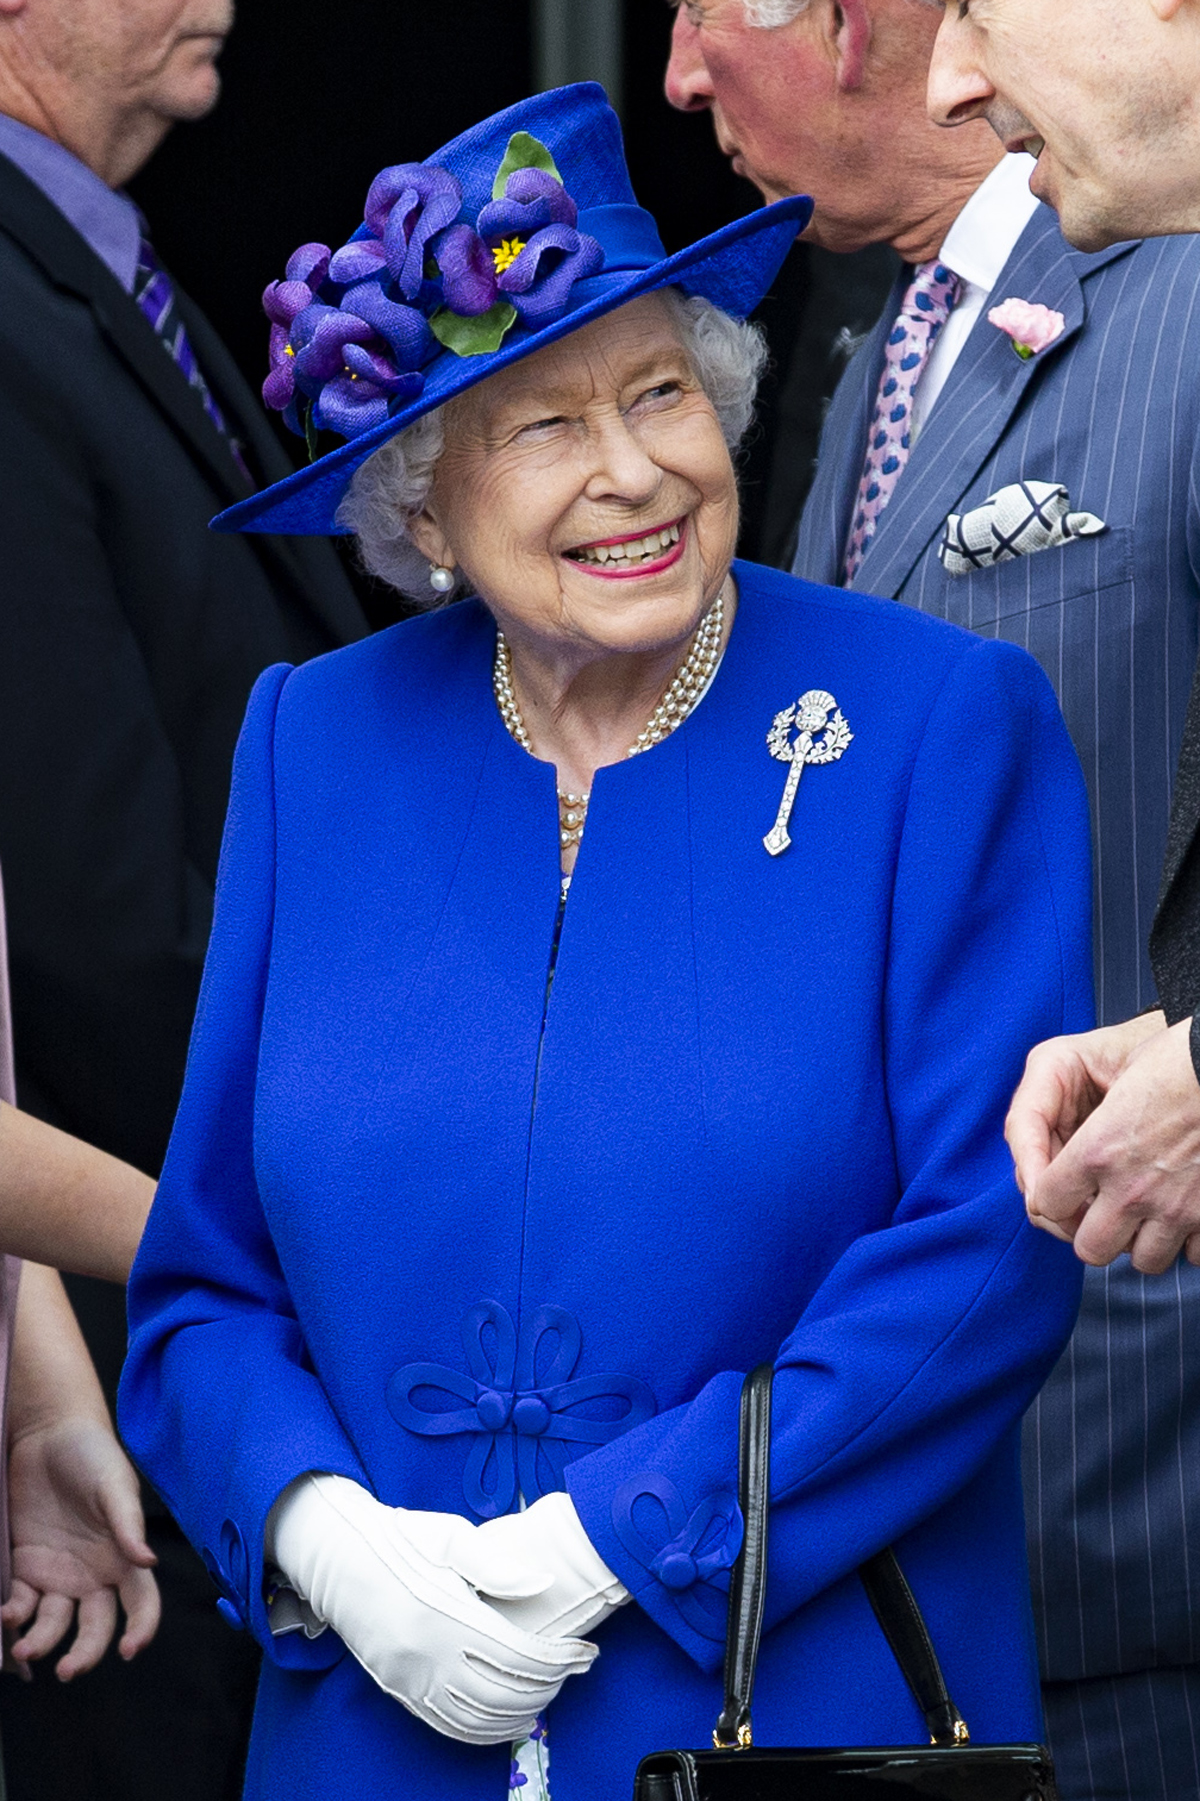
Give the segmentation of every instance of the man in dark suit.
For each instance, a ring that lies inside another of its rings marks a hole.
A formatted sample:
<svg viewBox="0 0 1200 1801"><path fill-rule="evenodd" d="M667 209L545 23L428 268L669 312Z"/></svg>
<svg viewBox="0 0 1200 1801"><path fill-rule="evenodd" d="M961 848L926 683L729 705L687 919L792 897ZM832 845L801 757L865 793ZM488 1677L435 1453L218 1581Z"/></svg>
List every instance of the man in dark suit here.
<svg viewBox="0 0 1200 1801"><path fill-rule="evenodd" d="M1084 1261L1103 1265L1127 1250L1138 1269L1165 1272L1181 1253L1200 1264L1200 750L1200 682L1187 710L1150 951L1163 1010L1037 1048L1013 1104L1008 1133L1031 1218L1073 1241ZM1051 13L1025 0L994 0L981 19L966 8L947 6L930 73L931 114L945 126L987 118L1006 144L1027 146L1037 157L1033 189L1058 211L1068 240L1095 251L1135 233L1173 234L1200 231L1200 137L1195 100L1200 83L1200 7L1195 0L1145 0L1144 4L1100 9L1094 0L1067 0Z"/></svg>
<svg viewBox="0 0 1200 1801"><path fill-rule="evenodd" d="M1167 833L1170 787L1200 630L1200 239L1119 244L1089 257L1068 246L1053 214L1027 190L1032 159L979 147L979 122L943 136L929 160L924 86L939 14L903 0L761 0L757 25L741 0L705 0L677 18L676 98L713 107L721 140L772 174L776 192L811 190L846 248L882 233L904 246L908 268L835 393L798 539L797 574L885 595L1031 649L1054 682L1089 782L1097 856L1096 973L1101 1019L1119 1022L1156 999L1145 943ZM1183 1571L1200 1560L1200 1463L1200 1343L1190 1317L1200 1303L1200 1272L1182 1264L1168 1285L1122 1266L1089 1273L1076 1337L1028 1420L1025 1447L1030 1544L1048 1723L1064 1801L1200 1801L1191 1719L1200 1719L1200 1636ZM987 316L1009 299L1027 303L1019 324ZM968 184L944 174L961 136Z"/></svg>
<svg viewBox="0 0 1200 1801"><path fill-rule="evenodd" d="M302 660L363 635L366 622L327 542L210 535L210 516L288 469L256 401L208 324L156 261L144 220L121 190L177 119L201 117L218 95L215 59L232 20L229 0L0 0L0 819L0 858L7 889L19 1096L27 1109L155 1174L170 1132L204 956L234 742L253 679L271 662ZM10 1795L60 1801L213 1801L240 1793L240 1762L255 1670L249 1644L218 1619L208 1578L163 1513L151 1525L165 1596L165 1625L155 1648L129 1669L110 1658L92 1678L68 1688L0 1682ZM125 1346L122 1291L98 1283L73 1294L94 1354L111 1391Z"/></svg>

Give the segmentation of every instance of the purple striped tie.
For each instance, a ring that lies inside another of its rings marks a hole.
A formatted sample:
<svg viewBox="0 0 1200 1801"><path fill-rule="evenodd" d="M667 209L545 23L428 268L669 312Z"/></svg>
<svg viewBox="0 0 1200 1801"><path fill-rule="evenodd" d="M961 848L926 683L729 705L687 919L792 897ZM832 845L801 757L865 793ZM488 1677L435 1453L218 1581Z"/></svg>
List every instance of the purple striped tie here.
<svg viewBox="0 0 1200 1801"><path fill-rule="evenodd" d="M188 383L197 393L210 420L228 444L235 463L248 482L254 482L244 459L242 445L232 436L199 368L196 357L177 307L174 287L145 236L140 239L134 294L136 302Z"/></svg>

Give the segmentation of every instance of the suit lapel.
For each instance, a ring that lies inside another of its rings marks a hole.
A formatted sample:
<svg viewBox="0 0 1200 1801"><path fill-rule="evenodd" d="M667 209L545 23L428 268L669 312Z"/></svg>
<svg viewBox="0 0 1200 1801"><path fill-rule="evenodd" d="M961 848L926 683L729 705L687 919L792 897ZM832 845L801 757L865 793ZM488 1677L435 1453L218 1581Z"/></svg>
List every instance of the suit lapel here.
<svg viewBox="0 0 1200 1801"><path fill-rule="evenodd" d="M793 573L812 582L841 585L848 524L860 480L885 344L910 275L906 267L901 272L876 325L853 357L835 393L823 432L817 470L801 521Z"/></svg>
<svg viewBox="0 0 1200 1801"><path fill-rule="evenodd" d="M1055 343L1031 359L1018 358L1008 337L988 322L985 306L931 412L851 586L857 590L894 598L998 443L1027 388L1044 366L1063 354L1085 322L1083 281L1092 271L1129 252L1133 245L1123 243L1091 257L1075 251L1063 239L1054 212L1041 205L1014 249L993 290L993 297L1017 296L1062 313L1066 326Z"/></svg>
<svg viewBox="0 0 1200 1801"><path fill-rule="evenodd" d="M269 424L260 399L253 392L221 339L205 316L183 290L176 287L178 309L205 377L234 433L247 449L252 470L267 485L293 472L293 465L289 462Z"/></svg>
<svg viewBox="0 0 1200 1801"><path fill-rule="evenodd" d="M14 164L0 154L0 226L42 270L50 283L85 300L106 339L204 467L220 507L245 498L249 489L225 439L208 418L198 394L191 389L136 304L59 210ZM249 445L254 463L267 483L281 479L292 470L256 400L217 334L181 290L177 290L179 309L200 365L233 429ZM363 619L346 584L308 566L307 550L277 537L257 536L254 544L340 644L363 636Z"/></svg>
<svg viewBox="0 0 1200 1801"><path fill-rule="evenodd" d="M247 487L221 434L214 429L196 392L190 388L132 297L126 293L99 257L34 183L4 157L0 156L0 225L44 271L53 284L87 301L104 335L205 466L222 495L232 501L245 498Z"/></svg>

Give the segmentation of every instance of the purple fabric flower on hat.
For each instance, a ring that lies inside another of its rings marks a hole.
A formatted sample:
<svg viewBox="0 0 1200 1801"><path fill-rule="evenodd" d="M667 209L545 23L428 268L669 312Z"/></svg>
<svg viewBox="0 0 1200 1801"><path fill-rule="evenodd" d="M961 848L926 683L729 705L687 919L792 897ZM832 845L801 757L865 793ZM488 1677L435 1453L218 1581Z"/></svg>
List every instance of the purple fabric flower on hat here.
<svg viewBox="0 0 1200 1801"><path fill-rule="evenodd" d="M288 342L294 319L314 302L317 291L328 273L330 258L329 248L315 242L300 247L288 261L283 282L272 282L263 293L262 303L271 325L269 344L270 372L262 388L263 402L274 410L284 411L293 399L295 388L294 352Z"/></svg>
<svg viewBox="0 0 1200 1801"><path fill-rule="evenodd" d="M386 254L382 242L365 232L353 238L332 255L329 272L334 281L349 286L377 276L382 272L386 275Z"/></svg>
<svg viewBox="0 0 1200 1801"><path fill-rule="evenodd" d="M312 402L312 423L317 430L329 429L349 439L383 422L393 402L413 399L423 390L424 378L413 365L426 360L437 347L420 312L387 300L377 283L369 282L349 291L338 308L316 302L296 317L290 336L296 388Z"/></svg>
<svg viewBox="0 0 1200 1801"><path fill-rule="evenodd" d="M481 235L466 224L455 224L438 237L433 247L435 258L442 277L442 286L445 305L453 312L468 317L480 316L491 308L497 297L497 276L493 253Z"/></svg>
<svg viewBox="0 0 1200 1801"><path fill-rule="evenodd" d="M604 253L598 241L569 227L551 225L537 232L504 267L497 280L498 292L515 306L523 324L536 329L560 316L566 308L574 282L596 274L603 265Z"/></svg>
<svg viewBox="0 0 1200 1801"><path fill-rule="evenodd" d="M527 241L537 231L549 225L576 226L579 210L560 181L543 169L530 167L516 170L508 177L503 197L488 204L479 215L478 230L487 239L518 236Z"/></svg>
<svg viewBox="0 0 1200 1801"><path fill-rule="evenodd" d="M335 254L319 243L302 246L289 261L284 281L270 284L263 299L271 323L270 370L262 395L315 452L315 432L328 428L350 438L381 423L399 404L423 392L422 368L445 347L462 357L494 352L517 319L535 329L562 316L576 281L599 271L604 253L595 239L577 230L579 213L544 144L519 131L511 139L476 228L460 218L463 190L449 169L421 164L396 164L377 175L368 193L362 226Z"/></svg>
<svg viewBox="0 0 1200 1801"><path fill-rule="evenodd" d="M371 281L353 287L342 297L341 310L349 312L366 321L388 345L401 371L412 371L423 367L440 349L423 314L417 309L389 299L377 282Z"/></svg>
<svg viewBox="0 0 1200 1801"><path fill-rule="evenodd" d="M524 324L536 327L557 318L565 308L574 282L596 273L603 264L603 252L597 240L576 230L578 208L559 180L541 168L529 167L516 170L507 179L504 195L483 208L477 227L491 250L497 276L497 293L511 302Z"/></svg>
<svg viewBox="0 0 1200 1801"><path fill-rule="evenodd" d="M425 277L425 259L432 238L456 222L462 205L462 190L456 178L446 169L418 164L395 165L377 176L368 193L364 216L367 227L381 241L388 270L407 300L417 299Z"/></svg>
<svg viewBox="0 0 1200 1801"><path fill-rule="evenodd" d="M517 1759L513 1758L510 1762L509 1785L510 1793L518 1792L520 1788L527 1785L528 1778L520 1769Z"/></svg>

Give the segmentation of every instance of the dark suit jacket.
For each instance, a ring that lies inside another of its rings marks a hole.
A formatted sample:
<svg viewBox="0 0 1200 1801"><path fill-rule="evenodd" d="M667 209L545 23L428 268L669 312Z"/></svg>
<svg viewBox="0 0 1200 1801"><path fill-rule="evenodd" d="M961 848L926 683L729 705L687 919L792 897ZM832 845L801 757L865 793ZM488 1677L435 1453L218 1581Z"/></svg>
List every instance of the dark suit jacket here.
<svg viewBox="0 0 1200 1801"><path fill-rule="evenodd" d="M63 216L8 160L0 157L0 767L0 858L7 889L18 1092L27 1108L156 1174L170 1133L204 956L235 741L253 680L271 662L302 660L364 635L365 620L329 543L217 535L206 531L208 518L248 491L228 446L132 299ZM180 307L201 367L259 479L276 480L288 469L259 405L205 319L180 295ZM120 1351L120 1319L108 1359Z"/></svg>

